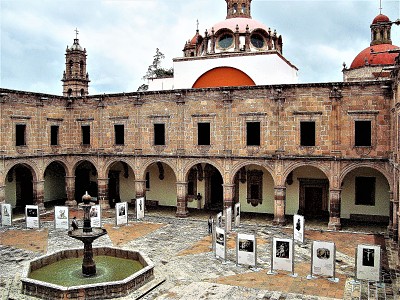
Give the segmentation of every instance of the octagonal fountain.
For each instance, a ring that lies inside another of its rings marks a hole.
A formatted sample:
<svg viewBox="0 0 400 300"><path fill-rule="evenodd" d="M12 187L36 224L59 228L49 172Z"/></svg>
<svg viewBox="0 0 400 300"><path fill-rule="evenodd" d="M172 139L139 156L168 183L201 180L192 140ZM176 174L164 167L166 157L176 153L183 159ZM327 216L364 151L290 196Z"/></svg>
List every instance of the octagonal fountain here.
<svg viewBox="0 0 400 300"><path fill-rule="evenodd" d="M70 237L80 240L84 243L84 249L72 249L64 250L40 257L30 262L25 270L21 280L23 294L39 297L43 299L102 299L126 296L154 278L154 265L144 254L138 251L132 251L109 247L91 248L94 240L107 233L105 229L91 227L89 213L91 205L91 197L87 193L82 197L83 201L82 207L84 211L84 227L67 232Z"/></svg>

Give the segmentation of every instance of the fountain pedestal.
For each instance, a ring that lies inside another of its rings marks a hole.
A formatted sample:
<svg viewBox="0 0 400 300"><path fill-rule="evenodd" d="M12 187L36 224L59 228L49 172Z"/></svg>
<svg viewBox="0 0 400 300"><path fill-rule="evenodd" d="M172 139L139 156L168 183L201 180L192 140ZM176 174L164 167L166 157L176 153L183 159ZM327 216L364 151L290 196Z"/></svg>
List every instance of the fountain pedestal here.
<svg viewBox="0 0 400 300"><path fill-rule="evenodd" d="M93 259L93 250L92 245L93 241L103 235L107 234L106 230L101 228L91 228L90 212L90 208L94 204L90 202L91 196L86 193L82 198L83 203L79 205L83 208L84 213L83 228L79 228L76 230L69 231L68 234L71 237L79 240L84 243L84 253L82 267L82 274L85 276L92 276L96 275L96 265Z"/></svg>

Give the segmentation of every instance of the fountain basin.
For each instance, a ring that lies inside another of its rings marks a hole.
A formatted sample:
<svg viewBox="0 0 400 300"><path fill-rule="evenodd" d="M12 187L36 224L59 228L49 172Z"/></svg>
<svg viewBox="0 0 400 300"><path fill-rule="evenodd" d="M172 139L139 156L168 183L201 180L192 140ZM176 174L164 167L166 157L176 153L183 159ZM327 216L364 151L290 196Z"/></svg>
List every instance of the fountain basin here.
<svg viewBox="0 0 400 300"><path fill-rule="evenodd" d="M78 284L70 286L70 284L61 285L30 278L31 273L44 267L63 260L70 259L82 258L84 254L84 249L74 249L64 250L40 257L30 262L26 268L21 279L22 283L22 290L24 294L41 298L42 299L103 299L119 297L124 297L142 286L154 278L154 265L144 254L138 251L132 251L109 247L92 248L94 256L106 256L136 261L141 264L142 268L123 279L111 281L107 281L94 283ZM92 278L86 278L86 280L96 280L97 276ZM101 278L102 272L98 272ZM78 272L80 270L78 263Z"/></svg>

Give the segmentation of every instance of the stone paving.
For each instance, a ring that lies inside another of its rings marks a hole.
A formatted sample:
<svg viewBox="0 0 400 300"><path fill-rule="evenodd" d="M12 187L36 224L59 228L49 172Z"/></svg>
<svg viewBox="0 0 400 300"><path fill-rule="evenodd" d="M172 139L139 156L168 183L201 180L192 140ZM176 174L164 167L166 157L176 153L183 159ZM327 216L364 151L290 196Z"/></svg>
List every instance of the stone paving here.
<svg viewBox="0 0 400 300"><path fill-rule="evenodd" d="M314 222L306 223L305 244L295 246L295 272L299 277L293 278L286 272L280 272L276 275L266 275L270 268L271 237L289 238L292 233L291 226L283 227L273 227L271 220L261 215L249 215L243 218L242 226L228 235L227 261L216 259L211 247L211 238L207 233L207 213L195 212L187 219L174 218L174 210L149 210L144 220L137 221L129 214L129 225L116 227L113 210L106 211L102 222L109 233L95 241L93 246L113 246L142 251L154 262L156 278L152 285L160 284L145 294L146 287L122 299L222 299L272 299L276 300L293 299L400 299L398 279L400 275L395 269L398 259L394 251L396 246L388 239L384 238L385 227L346 227L342 232L328 232L325 225ZM37 299L21 294L20 278L22 269L33 258L67 248L83 248L82 243L69 237L65 230L55 230L51 212L41 219L42 228L37 230L25 229L24 219L14 222L12 227L0 227L0 299ZM361 243L380 244L383 250L383 284L377 286L369 282L354 283L354 259L356 246ZM323 278L308 280L307 276L310 272L311 240L335 241L337 252L336 276L340 282L335 283ZM257 268L236 265L235 237L237 233L257 233ZM81 218L81 211L72 211L71 214Z"/></svg>

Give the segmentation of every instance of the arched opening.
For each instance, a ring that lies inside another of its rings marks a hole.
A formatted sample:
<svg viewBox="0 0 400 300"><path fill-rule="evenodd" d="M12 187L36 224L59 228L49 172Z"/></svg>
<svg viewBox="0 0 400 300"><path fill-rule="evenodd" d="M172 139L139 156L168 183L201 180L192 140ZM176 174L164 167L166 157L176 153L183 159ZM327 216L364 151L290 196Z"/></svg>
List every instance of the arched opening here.
<svg viewBox="0 0 400 300"><path fill-rule="evenodd" d="M349 172L343 179L341 187L341 218L356 221L374 222L387 224L389 222L390 202L390 193L389 195L390 186L385 176L380 172L372 168L366 167L359 167Z"/></svg>
<svg viewBox="0 0 400 300"><path fill-rule="evenodd" d="M63 205L67 199L66 192L66 185L65 178L66 174L64 166L60 163L55 161L49 164L46 169L44 173L44 202L45 206L54 205Z"/></svg>
<svg viewBox="0 0 400 300"><path fill-rule="evenodd" d="M207 209L221 211L223 208L223 179L218 169L213 166L209 164L205 164L204 169L204 196L205 208Z"/></svg>
<svg viewBox="0 0 400 300"><path fill-rule="evenodd" d="M82 161L84 162L80 162L75 171L75 199L78 203L82 201L82 197L86 191L93 197L98 198L98 188L97 179L98 175L95 166L91 162L87 161Z"/></svg>
<svg viewBox="0 0 400 300"><path fill-rule="evenodd" d="M120 161L112 164L108 172L108 194L109 204L111 208L115 207L115 203L120 202L126 202L130 203L132 199L136 198L135 180L135 176L133 171L131 167L125 162Z"/></svg>
<svg viewBox="0 0 400 300"><path fill-rule="evenodd" d="M274 214L274 182L272 176L268 170L261 166L253 164L249 164L240 168L236 173L234 177L234 203L240 202L242 212L248 212Z"/></svg>
<svg viewBox="0 0 400 300"><path fill-rule="evenodd" d="M161 162L156 162L148 166L146 170L146 206L159 206L176 207L177 199L176 185L177 179L174 171L168 164Z"/></svg>
<svg viewBox="0 0 400 300"><path fill-rule="evenodd" d="M24 212L25 206L34 204L33 179L32 171L26 166L22 164L17 164L9 170L7 174L5 188L5 198L7 202L11 204L15 213L20 213Z"/></svg>
<svg viewBox="0 0 400 300"><path fill-rule="evenodd" d="M317 168L312 166L302 166L295 169L287 176L286 183L286 214L291 215L298 214L303 215L308 219L328 220L329 214L329 181L324 172Z"/></svg>

